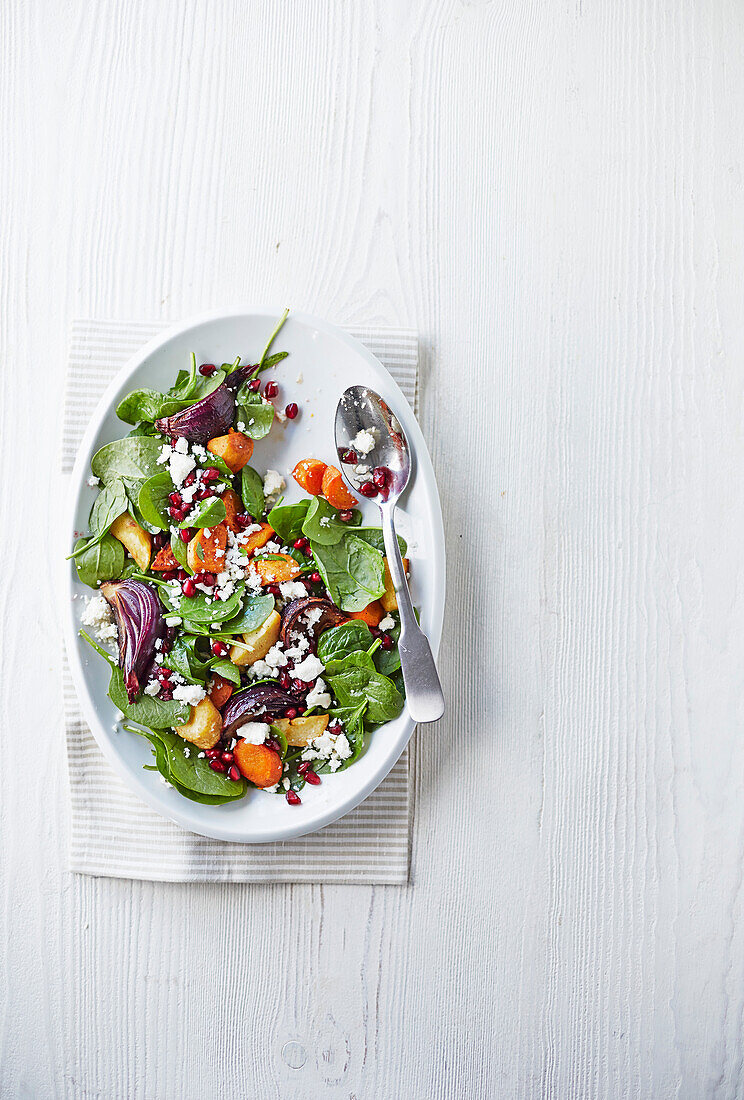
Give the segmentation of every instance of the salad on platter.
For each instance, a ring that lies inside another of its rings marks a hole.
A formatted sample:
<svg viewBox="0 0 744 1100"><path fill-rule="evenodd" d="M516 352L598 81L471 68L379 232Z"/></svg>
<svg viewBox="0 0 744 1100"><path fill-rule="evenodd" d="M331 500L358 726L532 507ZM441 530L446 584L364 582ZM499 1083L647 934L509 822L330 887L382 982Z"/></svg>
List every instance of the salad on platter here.
<svg viewBox="0 0 744 1100"><path fill-rule="evenodd" d="M71 556L81 582L95 591L85 601L80 634L110 667L109 696L119 710L123 730L149 740L161 779L189 800L218 806L245 797L250 787L282 795L290 805L300 805L306 785L318 786L324 775L343 770L361 758L369 732L400 715L405 702L398 647L400 624L380 527L366 526L338 467L314 457L298 462L290 474L304 495L294 502L285 501L286 478L260 463L261 442L277 421L295 421L300 411L295 401L278 408L279 383L261 378L288 356L271 350L288 313L284 313L257 363L198 364L195 354L167 392L141 388L126 394L115 411L132 430L94 453L88 485L97 492L91 508L87 534L77 537ZM374 462L375 432L362 430L338 459L355 467L364 497L385 496L390 472Z"/></svg>

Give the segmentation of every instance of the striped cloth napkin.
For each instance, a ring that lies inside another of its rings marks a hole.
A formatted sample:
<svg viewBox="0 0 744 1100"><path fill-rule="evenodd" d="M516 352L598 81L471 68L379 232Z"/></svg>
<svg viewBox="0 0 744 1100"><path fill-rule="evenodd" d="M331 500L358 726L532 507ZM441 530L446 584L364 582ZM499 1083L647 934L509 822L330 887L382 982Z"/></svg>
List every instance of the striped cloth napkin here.
<svg viewBox="0 0 744 1100"><path fill-rule="evenodd" d="M408 881L411 791L407 749L385 780L358 808L319 832L293 840L262 845L241 845L205 838L183 830L141 803L109 767L86 725L65 660L64 667L64 703L72 812L70 870L84 874L166 881L203 881L404 884ZM161 323L80 320L73 323L67 378L62 444L62 475L70 475L81 437L100 398L114 375L141 346L168 326ZM346 330L365 344L392 373L410 404L415 407L417 372L417 336L412 330L350 327Z"/></svg>

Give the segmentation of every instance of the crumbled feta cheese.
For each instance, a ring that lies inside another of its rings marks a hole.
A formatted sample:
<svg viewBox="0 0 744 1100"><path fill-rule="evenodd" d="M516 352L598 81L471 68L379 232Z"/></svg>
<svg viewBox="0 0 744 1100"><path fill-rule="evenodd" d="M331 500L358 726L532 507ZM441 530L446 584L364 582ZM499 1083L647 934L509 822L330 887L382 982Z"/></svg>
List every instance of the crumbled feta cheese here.
<svg viewBox="0 0 744 1100"><path fill-rule="evenodd" d="M167 626L171 627L175 627L181 625L182 621L182 617L175 615L169 615L165 617L165 622Z"/></svg>
<svg viewBox="0 0 744 1100"><path fill-rule="evenodd" d="M388 631L394 628L396 624L392 616L388 614L382 619L378 625L378 629L382 631Z"/></svg>
<svg viewBox="0 0 744 1100"><path fill-rule="evenodd" d="M371 467L363 464L355 465L355 472L358 476L363 477L367 475L371 472Z"/></svg>
<svg viewBox="0 0 744 1100"><path fill-rule="evenodd" d="M276 678L278 674L277 670L273 667L269 665L263 660L257 660L249 667L249 672L253 674L254 678L262 679L265 678Z"/></svg>
<svg viewBox="0 0 744 1100"><path fill-rule="evenodd" d="M274 784L273 786L263 788L264 793L276 793L278 789L278 784Z"/></svg>
<svg viewBox="0 0 744 1100"><path fill-rule="evenodd" d="M152 696L158 696L160 689L160 683L156 680L151 680L143 689L145 695Z"/></svg>
<svg viewBox="0 0 744 1100"><path fill-rule="evenodd" d="M283 599L288 600L307 597L307 591L304 585L298 581L283 582L279 586L280 592Z"/></svg>
<svg viewBox="0 0 744 1100"><path fill-rule="evenodd" d="M187 684L175 688L173 694L174 700L188 704L190 706L195 706L205 698L206 694L205 690L199 685L193 685Z"/></svg>
<svg viewBox="0 0 744 1100"><path fill-rule="evenodd" d="M204 751L200 751L198 754L198 758L200 759L204 759L206 755Z"/></svg>
<svg viewBox="0 0 744 1100"><path fill-rule="evenodd" d="M92 475L88 477L87 482L88 486L92 488L99 486L101 482L99 477Z"/></svg>
<svg viewBox="0 0 744 1100"><path fill-rule="evenodd" d="M352 447L363 455L369 454L375 447L377 442L378 430L374 428L360 430L352 442Z"/></svg>
<svg viewBox="0 0 744 1100"><path fill-rule="evenodd" d="M305 681L314 681L325 669L325 667L318 657L310 653L308 656L291 670L290 675L293 678Z"/></svg>
<svg viewBox="0 0 744 1100"><path fill-rule="evenodd" d="M297 376L296 381L297 384L302 384L304 380L304 377L301 371Z"/></svg>
<svg viewBox="0 0 744 1100"><path fill-rule="evenodd" d="M194 443L191 447L192 453L201 461L206 461L210 456L206 449L200 444Z"/></svg>
<svg viewBox="0 0 744 1100"><path fill-rule="evenodd" d="M352 749L345 734L338 734L335 741L334 750L337 755L342 759L348 759L352 754Z"/></svg>
<svg viewBox="0 0 744 1100"><path fill-rule="evenodd" d="M188 441L185 437L179 437L173 447L174 451L181 454L185 454L188 453L189 446Z"/></svg>
<svg viewBox="0 0 744 1100"><path fill-rule="evenodd" d="M277 642L266 654L264 658L265 663L274 669L286 666L288 662L286 655L282 652L283 647L281 642Z"/></svg>
<svg viewBox="0 0 744 1100"><path fill-rule="evenodd" d="M318 679L311 689L306 698L306 708L309 709L316 706L326 709L331 706L331 697L326 689L326 685L322 678Z"/></svg>
<svg viewBox="0 0 744 1100"><path fill-rule="evenodd" d="M269 723L257 722L247 722L238 729L238 735L250 744L259 745L263 743L269 734L270 728Z"/></svg>
<svg viewBox="0 0 744 1100"><path fill-rule="evenodd" d="M282 786L285 791L289 790L290 786L290 780L287 776L282 779Z"/></svg>
<svg viewBox="0 0 744 1100"><path fill-rule="evenodd" d="M314 626L319 622L323 615L323 610L318 608L313 608L306 613L305 620L308 630Z"/></svg>
<svg viewBox="0 0 744 1100"><path fill-rule="evenodd" d="M278 471L272 469L268 469L265 476L263 486L264 494L267 498L274 497L283 491L286 485L285 480Z"/></svg>
<svg viewBox="0 0 744 1100"><path fill-rule="evenodd" d="M186 478L196 467L196 461L189 455L173 451L169 459L168 464L170 475L174 483L177 487L181 486Z"/></svg>
<svg viewBox="0 0 744 1100"><path fill-rule="evenodd" d="M264 548L264 552L269 553L275 554L281 552L281 544L274 540L270 540L265 544Z"/></svg>
<svg viewBox="0 0 744 1100"><path fill-rule="evenodd" d="M86 605L81 618L82 625L90 627L99 641L107 645L114 643L118 640L118 633L115 619L112 609L103 596L97 595L86 599Z"/></svg>
<svg viewBox="0 0 744 1100"><path fill-rule="evenodd" d="M186 759L190 758L191 753L191 749L187 744L183 749L183 754Z"/></svg>
<svg viewBox="0 0 744 1100"><path fill-rule="evenodd" d="M294 646L285 650L287 657L294 661L300 661L309 648L309 639L303 636L299 636Z"/></svg>
<svg viewBox="0 0 744 1100"><path fill-rule="evenodd" d="M286 422L287 418L285 411L282 409L277 407L275 410L275 414L279 422L282 423Z"/></svg>

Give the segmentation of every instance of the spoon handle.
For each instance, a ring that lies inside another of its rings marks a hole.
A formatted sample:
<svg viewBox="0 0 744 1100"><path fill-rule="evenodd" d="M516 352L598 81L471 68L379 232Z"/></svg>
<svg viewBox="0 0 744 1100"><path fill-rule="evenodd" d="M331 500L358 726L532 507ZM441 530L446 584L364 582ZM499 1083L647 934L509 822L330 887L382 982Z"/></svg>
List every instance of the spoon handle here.
<svg viewBox="0 0 744 1100"><path fill-rule="evenodd" d="M443 715L445 707L444 696L429 642L417 623L410 597L394 525L394 505L381 508L384 541L388 563L396 595L401 622L401 630L398 645L409 713L416 723L434 722Z"/></svg>

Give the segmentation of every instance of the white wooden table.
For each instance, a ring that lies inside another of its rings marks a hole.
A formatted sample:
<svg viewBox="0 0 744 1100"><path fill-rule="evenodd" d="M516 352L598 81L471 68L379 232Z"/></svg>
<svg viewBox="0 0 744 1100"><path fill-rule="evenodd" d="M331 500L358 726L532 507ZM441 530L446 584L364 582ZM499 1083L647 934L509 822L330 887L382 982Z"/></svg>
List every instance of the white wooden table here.
<svg viewBox="0 0 744 1100"><path fill-rule="evenodd" d="M744 369L744 8L739 0L524 0L247 0L5 1L0 7L0 332L4 474L1 662L0 1095L7 1097L359 1099L729 1097L744 1096ZM172 318L236 303L286 303L342 323L413 324L421 331L422 417L443 495L449 558L448 616L441 665L450 708L445 722L418 733L411 887L181 886L76 878L66 873L67 805L61 722L57 561L65 549L50 524L67 331L71 317Z"/></svg>

